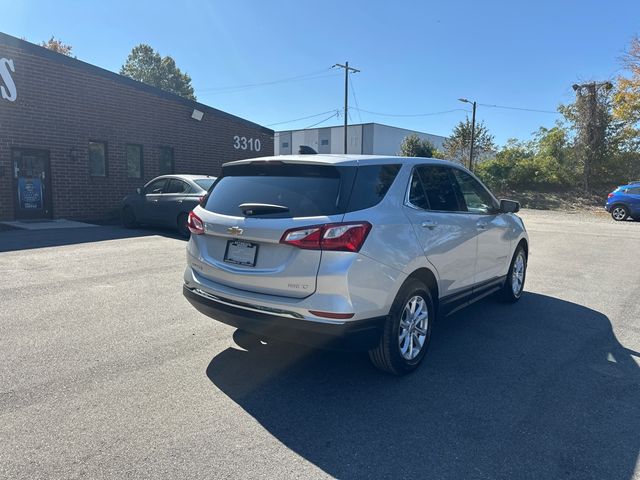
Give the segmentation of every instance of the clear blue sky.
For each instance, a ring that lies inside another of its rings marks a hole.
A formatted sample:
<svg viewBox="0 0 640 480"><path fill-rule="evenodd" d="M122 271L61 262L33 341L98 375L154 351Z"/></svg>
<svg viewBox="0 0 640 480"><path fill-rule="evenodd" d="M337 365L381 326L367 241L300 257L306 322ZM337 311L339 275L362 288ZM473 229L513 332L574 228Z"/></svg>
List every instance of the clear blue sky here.
<svg viewBox="0 0 640 480"><path fill-rule="evenodd" d="M548 110L573 100L571 85L577 81L610 79L620 72L620 56L633 35L640 32L640 0L620 0L606 4L590 0L482 1L333 1L216 1L152 2L111 0L107 2L57 0L53 2L22 0L0 0L0 31L38 43L53 35L72 45L77 58L117 72L134 44L148 43L164 55L172 55L180 68L190 73L199 101L265 125L340 109L343 102L343 76L328 69L332 64L346 61L363 71L352 78L358 106L362 109L387 114L418 114L468 108L456 100L463 96L481 103ZM500 145L510 137L525 139L541 125L552 126L557 115L482 107L478 107L478 119L485 121ZM380 116L352 110L352 122L377 122L445 135L467 114L463 111L423 117ZM316 77L253 88L226 90L220 88L271 81L318 72ZM305 128L330 116L326 115L272 127L276 129ZM339 124L342 120L334 118L321 125Z"/></svg>

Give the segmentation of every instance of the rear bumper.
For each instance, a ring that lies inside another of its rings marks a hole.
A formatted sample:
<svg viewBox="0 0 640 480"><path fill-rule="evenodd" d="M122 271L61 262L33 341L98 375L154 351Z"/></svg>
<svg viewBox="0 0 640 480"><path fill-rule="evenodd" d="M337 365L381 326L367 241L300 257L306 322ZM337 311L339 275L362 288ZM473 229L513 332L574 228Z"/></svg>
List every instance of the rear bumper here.
<svg viewBox="0 0 640 480"><path fill-rule="evenodd" d="M325 323L306 319L292 318L274 314L260 312L239 306L232 305L221 298L214 299L199 293L197 289L193 289L183 285L183 293L186 298L197 310L213 319L234 327L256 334L314 347L345 350L368 350L376 346L379 340L386 317L347 321L340 323Z"/></svg>

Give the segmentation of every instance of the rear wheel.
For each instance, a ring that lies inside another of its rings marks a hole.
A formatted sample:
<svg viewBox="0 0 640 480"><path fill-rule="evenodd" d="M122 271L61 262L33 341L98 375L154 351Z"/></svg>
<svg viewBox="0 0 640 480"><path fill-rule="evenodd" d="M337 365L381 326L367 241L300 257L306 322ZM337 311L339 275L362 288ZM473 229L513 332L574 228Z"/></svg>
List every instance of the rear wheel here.
<svg viewBox="0 0 640 480"><path fill-rule="evenodd" d="M373 364L380 369L396 375L406 374L416 369L426 354L431 335L432 324L435 317L435 311L430 293L423 283L417 280L411 279L402 288L393 303L378 345L373 349L369 351L369 356Z"/></svg>
<svg viewBox="0 0 640 480"><path fill-rule="evenodd" d="M188 214L184 213L182 213L178 216L177 221L177 225L178 231L181 236L185 238L187 238L190 236L190 232L188 226Z"/></svg>
<svg viewBox="0 0 640 480"><path fill-rule="evenodd" d="M133 210L130 206L125 206L122 212L122 219L123 225L127 228L134 228L138 226L138 223L136 219L135 214Z"/></svg>
<svg viewBox="0 0 640 480"><path fill-rule="evenodd" d="M617 205L612 208L611 213L612 218L617 221L622 221L626 220L629 216L629 212L627 208L623 205Z"/></svg>

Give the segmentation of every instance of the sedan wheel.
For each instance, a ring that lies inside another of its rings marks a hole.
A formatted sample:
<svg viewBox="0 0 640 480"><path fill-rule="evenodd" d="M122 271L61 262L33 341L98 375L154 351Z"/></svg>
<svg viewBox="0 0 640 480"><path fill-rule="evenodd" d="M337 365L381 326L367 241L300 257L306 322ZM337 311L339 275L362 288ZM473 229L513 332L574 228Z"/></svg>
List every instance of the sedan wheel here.
<svg viewBox="0 0 640 480"><path fill-rule="evenodd" d="M122 219L123 225L127 228L134 228L138 226L138 223L133 210L130 206L125 206L122 212Z"/></svg>
<svg viewBox="0 0 640 480"><path fill-rule="evenodd" d="M615 207L611 210L611 215L614 220L619 221L623 221L627 219L629 215L629 213L625 206L620 205Z"/></svg>

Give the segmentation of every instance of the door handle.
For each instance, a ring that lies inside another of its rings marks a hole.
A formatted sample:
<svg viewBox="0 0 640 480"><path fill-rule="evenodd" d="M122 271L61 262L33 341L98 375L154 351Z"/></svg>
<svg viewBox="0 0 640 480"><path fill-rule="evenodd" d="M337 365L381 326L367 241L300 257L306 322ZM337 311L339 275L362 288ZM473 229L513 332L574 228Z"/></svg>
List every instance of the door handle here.
<svg viewBox="0 0 640 480"><path fill-rule="evenodd" d="M486 230L488 228L488 224L484 223L478 223L477 225L477 229L480 230Z"/></svg>
<svg viewBox="0 0 640 480"><path fill-rule="evenodd" d="M178 200L178 202L176 203L182 204L183 202L183 200Z"/></svg>
<svg viewBox="0 0 640 480"><path fill-rule="evenodd" d="M422 223L421 225L423 228L427 228L431 229L435 228L438 224L436 222L432 221L429 220Z"/></svg>

